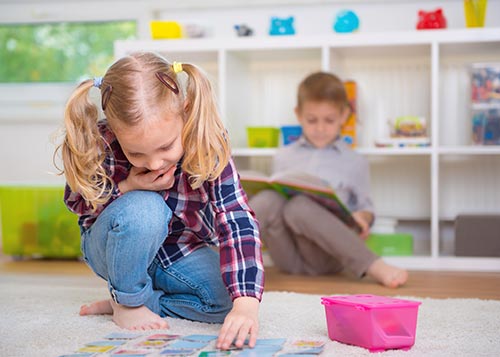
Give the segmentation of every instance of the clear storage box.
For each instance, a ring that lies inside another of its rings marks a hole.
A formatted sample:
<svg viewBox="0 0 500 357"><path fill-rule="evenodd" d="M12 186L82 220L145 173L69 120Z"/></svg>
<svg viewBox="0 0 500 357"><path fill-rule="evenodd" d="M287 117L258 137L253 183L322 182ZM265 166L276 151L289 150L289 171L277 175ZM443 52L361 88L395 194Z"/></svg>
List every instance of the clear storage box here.
<svg viewBox="0 0 500 357"><path fill-rule="evenodd" d="M472 138L473 144L480 145L500 145L500 103L497 108L483 108L477 105L473 107L472 114Z"/></svg>
<svg viewBox="0 0 500 357"><path fill-rule="evenodd" d="M1 185L0 190L0 209L2 248L5 254L15 256L45 257L54 258L74 258L80 256L80 233L76 215L70 212L64 204L63 200L64 188L51 186L29 186Z"/></svg>
<svg viewBox="0 0 500 357"><path fill-rule="evenodd" d="M415 342L418 307L421 303L416 301L406 300L389 297L362 294L360 295L353 295L322 297L322 303L325 307L327 325L329 338L336 341L366 348L372 352L377 352L389 349L402 349L406 350L412 347Z"/></svg>
<svg viewBox="0 0 500 357"><path fill-rule="evenodd" d="M471 65L471 99L473 104L486 103L500 103L500 62L496 63L475 63Z"/></svg>

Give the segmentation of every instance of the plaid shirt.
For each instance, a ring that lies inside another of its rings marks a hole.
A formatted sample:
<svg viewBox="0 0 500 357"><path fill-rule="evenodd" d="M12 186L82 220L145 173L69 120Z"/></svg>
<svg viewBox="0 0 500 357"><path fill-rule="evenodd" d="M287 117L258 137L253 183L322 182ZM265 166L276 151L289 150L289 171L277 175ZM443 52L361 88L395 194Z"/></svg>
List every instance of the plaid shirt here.
<svg viewBox="0 0 500 357"><path fill-rule="evenodd" d="M217 180L204 182L200 188L193 190L188 181L188 175L181 170L181 163L177 163L174 186L169 190L160 192L173 214L169 227L169 233L157 254L162 264L166 267L200 247L210 245L218 245L220 253L220 267L223 280L232 298L251 296L261 300L264 282L264 274L258 225L253 212L248 205L247 197L240 184L238 174L231 159ZM101 134L108 145L104 167L115 184L110 200L105 204L100 206L93 212L79 193L72 192L67 184L64 200L68 208L79 216L79 224L83 231L90 227L107 205L122 195L118 188L118 183L127 177L131 166L124 154L116 138L104 121L99 126Z"/></svg>

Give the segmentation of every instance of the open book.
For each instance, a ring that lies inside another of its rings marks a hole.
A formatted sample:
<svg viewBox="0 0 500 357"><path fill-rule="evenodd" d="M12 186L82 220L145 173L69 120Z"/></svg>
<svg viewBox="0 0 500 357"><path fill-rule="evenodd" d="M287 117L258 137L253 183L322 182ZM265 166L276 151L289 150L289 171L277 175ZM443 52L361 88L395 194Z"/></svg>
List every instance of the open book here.
<svg viewBox="0 0 500 357"><path fill-rule="evenodd" d="M301 172L289 172L276 174L271 177L268 177L261 173L252 171L240 171L240 181L246 193L251 196L265 189L271 189L278 192L287 198L301 194L309 197L322 205L334 214L349 227L359 233L363 230L356 221L349 210L345 205L338 197L329 183L316 176Z"/></svg>

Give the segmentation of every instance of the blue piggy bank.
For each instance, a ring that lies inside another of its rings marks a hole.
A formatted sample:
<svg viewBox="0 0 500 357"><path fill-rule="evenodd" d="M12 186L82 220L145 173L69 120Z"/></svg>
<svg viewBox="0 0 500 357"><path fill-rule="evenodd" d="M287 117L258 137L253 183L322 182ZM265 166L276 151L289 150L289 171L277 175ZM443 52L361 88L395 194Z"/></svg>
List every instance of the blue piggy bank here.
<svg viewBox="0 0 500 357"><path fill-rule="evenodd" d="M337 14L333 29L338 33L347 33L355 31L359 28L359 19L357 15L353 11L349 10L342 10Z"/></svg>
<svg viewBox="0 0 500 357"><path fill-rule="evenodd" d="M285 18L271 17L271 23L270 27L269 34L273 36L278 35L293 35L295 34L294 25L293 27L294 17L290 16L292 17Z"/></svg>

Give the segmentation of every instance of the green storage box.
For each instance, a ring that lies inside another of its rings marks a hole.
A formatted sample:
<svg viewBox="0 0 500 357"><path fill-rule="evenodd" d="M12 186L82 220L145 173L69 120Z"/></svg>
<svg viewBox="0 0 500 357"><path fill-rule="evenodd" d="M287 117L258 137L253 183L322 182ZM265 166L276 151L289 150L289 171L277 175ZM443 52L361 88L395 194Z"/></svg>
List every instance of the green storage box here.
<svg viewBox="0 0 500 357"><path fill-rule="evenodd" d="M399 233L371 233L366 242L367 246L376 254L382 256L408 256L413 255L413 238L411 234Z"/></svg>
<svg viewBox="0 0 500 357"><path fill-rule="evenodd" d="M78 217L69 211L63 201L64 188L59 186L38 186L0 185L0 210L2 249L6 255L55 258L75 258L81 256L80 245L80 231L77 223Z"/></svg>
<svg viewBox="0 0 500 357"><path fill-rule="evenodd" d="M266 148L277 147L279 143L279 139L280 129L273 127L247 127L247 132L248 146L252 148Z"/></svg>

